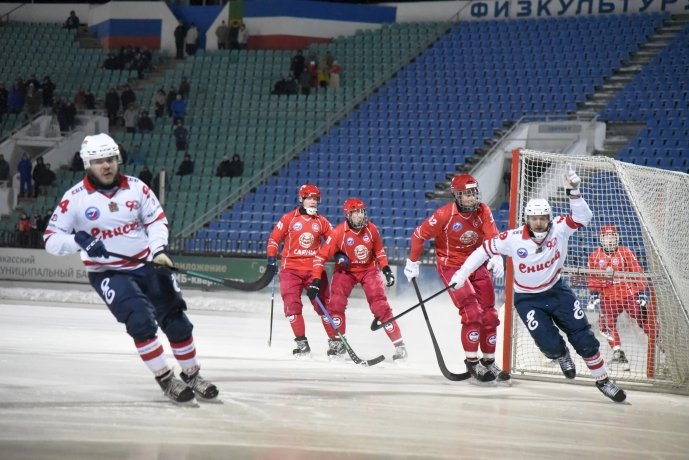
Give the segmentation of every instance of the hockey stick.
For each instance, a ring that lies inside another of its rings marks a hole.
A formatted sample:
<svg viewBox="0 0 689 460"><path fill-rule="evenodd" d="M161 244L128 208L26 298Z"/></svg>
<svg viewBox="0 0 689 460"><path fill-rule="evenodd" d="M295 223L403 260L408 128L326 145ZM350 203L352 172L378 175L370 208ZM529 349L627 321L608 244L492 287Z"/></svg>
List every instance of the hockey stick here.
<svg viewBox="0 0 689 460"><path fill-rule="evenodd" d="M359 358L349 344L344 336L339 330L337 326L319 298L315 296L315 299L320 308L336 332L346 349L353 362L365 366L372 366L377 364L385 360L384 354L370 360L363 360Z"/></svg>
<svg viewBox="0 0 689 460"><path fill-rule="evenodd" d="M270 324L269 335L268 346L271 347L272 340L273 324L274 301L275 291L276 280L276 276L274 276L272 282L271 296L270 319Z"/></svg>
<svg viewBox="0 0 689 460"><path fill-rule="evenodd" d="M148 265L155 267L165 267L177 273L184 274L216 283L231 288L243 291L257 291L267 286L270 282L275 273L276 269L274 266L268 266L262 276L257 281L251 282L242 282L218 277L208 274L191 270L187 270L177 267L170 267L154 263L154 262L141 259L112 252L108 252L108 255L137 263Z"/></svg>
<svg viewBox="0 0 689 460"><path fill-rule="evenodd" d="M452 373L446 366L440 349L432 328L416 279L417 278L412 278L412 283L418 299L421 303L420 307L427 325L434 348L439 367L443 376L452 381L461 381L470 378L471 374L467 372L460 374Z"/></svg>
<svg viewBox="0 0 689 460"><path fill-rule="evenodd" d="M425 299L423 299L418 303L409 308L401 313L395 316L386 322L392 321L397 319L403 316L409 312L420 306L432 299L447 291L456 285L453 283ZM370 328L373 332L383 327L384 323L380 323L375 317Z"/></svg>

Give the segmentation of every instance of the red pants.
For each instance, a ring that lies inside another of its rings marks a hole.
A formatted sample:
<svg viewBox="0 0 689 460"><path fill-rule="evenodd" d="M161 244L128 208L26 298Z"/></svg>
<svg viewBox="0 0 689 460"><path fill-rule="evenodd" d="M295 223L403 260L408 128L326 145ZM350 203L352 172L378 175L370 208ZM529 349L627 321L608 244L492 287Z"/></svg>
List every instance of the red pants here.
<svg viewBox="0 0 689 460"><path fill-rule="evenodd" d="M649 335L650 327L646 316L636 302L636 298L632 296L621 299L609 298L601 296L599 325L601 332L608 337L608 341L611 347L621 347L621 340L616 325L617 320L620 314L624 311L640 326L647 335Z"/></svg>
<svg viewBox="0 0 689 460"><path fill-rule="evenodd" d="M475 271L464 285L457 289L448 291L454 305L458 308L462 323L461 340L465 352L476 353L480 347L483 354L494 354L497 340L497 327L500 323L495 306L495 294L490 272L486 268L485 264ZM457 268L437 265L438 272L445 285L448 285Z"/></svg>
<svg viewBox="0 0 689 460"><path fill-rule="evenodd" d="M291 269L284 269L279 272L280 280L280 289L284 307L284 313L286 317L293 315L301 315L303 309L302 298L302 294L308 287L313 279L311 271L303 271ZM318 296L321 300L326 307L330 301L330 293L327 275L324 271L321 277L321 287ZM314 301L311 301L314 310L318 316L322 316L323 314L320 308Z"/></svg>

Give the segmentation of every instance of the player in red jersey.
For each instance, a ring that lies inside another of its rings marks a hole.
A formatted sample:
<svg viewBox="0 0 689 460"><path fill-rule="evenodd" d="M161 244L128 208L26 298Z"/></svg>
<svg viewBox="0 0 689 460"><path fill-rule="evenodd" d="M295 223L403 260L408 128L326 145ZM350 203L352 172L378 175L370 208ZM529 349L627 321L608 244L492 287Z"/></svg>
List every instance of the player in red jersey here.
<svg viewBox="0 0 689 460"><path fill-rule="evenodd" d="M380 266L385 277L387 287L392 287L396 281L389 266L378 228L367 220L365 203L359 198L351 198L345 201L343 208L346 220L335 227L325 243L318 252L313 262L313 280L308 290L309 297L314 298L326 289L322 281L326 261L334 258L337 263L330 288L331 297L327 308L340 332L344 335L346 328L345 312L348 298L356 285L361 284L371 311L377 320L384 324L385 331L395 347L393 360L397 361L406 359L407 353L397 321L389 321L394 315L388 302L379 272ZM345 349L332 327L329 332L329 345L328 356L335 358L344 357Z"/></svg>
<svg viewBox="0 0 689 460"><path fill-rule="evenodd" d="M310 355L310 348L305 332L305 323L302 314L303 306L301 298L302 292L309 286L314 258L323 240L332 232L332 226L328 220L318 213L317 209L321 196L319 188L311 183L300 186L298 193L299 207L283 215L272 230L267 245L267 257L268 265L275 265L280 243L284 242L279 274L280 288L284 306L284 313L291 325L297 347L292 351L295 357L306 357ZM325 288L319 297L326 306L329 301L329 295L327 274L323 273L320 279ZM316 313L321 316L322 312L313 299L311 302ZM327 334L329 326L323 321Z"/></svg>
<svg viewBox="0 0 689 460"><path fill-rule="evenodd" d="M619 231L614 225L604 225L600 231L600 240L601 246L595 250L588 257L588 269L602 270L610 272L613 276L603 275L591 275L588 279L588 287L592 294L588 304L588 310L594 310L596 306L600 305L600 330L608 339L609 344L613 350L613 359L609 362L622 364L627 370L629 365L627 358L621 347L621 341L616 325L619 315L624 311L635 320L648 336L650 329L647 316L647 309L648 299L644 293L647 287L643 278L625 281L614 278L614 272L625 272L644 273L634 253L628 248L619 244Z"/></svg>
<svg viewBox="0 0 689 460"><path fill-rule="evenodd" d="M498 232L489 206L481 202L480 193L477 181L470 174L458 174L451 180L451 191L455 200L439 208L416 229L411 238L411 249L404 271L408 281L418 277L421 256L425 241L435 238L436 268L443 282L448 285L453 274L459 269L470 254L486 240L496 236ZM448 292L461 317L461 341L466 355L465 364L474 379L480 382L501 381L509 384L510 376L495 364L497 327L500 323L495 306L495 292L489 269L497 277L504 276L503 260L499 255L493 257L473 273L464 285ZM479 361L478 352L480 346L483 358Z"/></svg>

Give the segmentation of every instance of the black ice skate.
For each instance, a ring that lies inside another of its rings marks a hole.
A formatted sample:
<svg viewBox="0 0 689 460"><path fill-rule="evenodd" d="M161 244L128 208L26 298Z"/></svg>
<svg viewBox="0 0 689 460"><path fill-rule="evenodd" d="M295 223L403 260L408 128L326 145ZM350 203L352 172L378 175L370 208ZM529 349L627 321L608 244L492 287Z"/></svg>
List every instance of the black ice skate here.
<svg viewBox="0 0 689 460"><path fill-rule="evenodd" d="M472 376L472 383L476 383L485 384L487 383L494 384L496 377L492 372L481 364L479 360L473 361L466 359L464 360L467 370Z"/></svg>
<svg viewBox="0 0 689 460"><path fill-rule="evenodd" d="M394 362L400 363L405 362L408 356L408 353L404 344L405 343L401 343L395 346L395 352L392 357Z"/></svg>
<svg viewBox="0 0 689 460"><path fill-rule="evenodd" d="M339 339L332 338L328 340L328 344L329 348L327 352L327 355L330 360L344 360L346 355L345 356L346 350L342 341Z"/></svg>
<svg viewBox="0 0 689 460"><path fill-rule="evenodd" d="M557 358L557 360L565 377L569 379L574 379L576 376L576 368L574 363L571 357L568 349L567 348L565 355Z"/></svg>
<svg viewBox="0 0 689 460"><path fill-rule="evenodd" d="M306 358L310 357L311 350L307 338L304 336L299 336L294 339L296 343L297 348L293 349L293 356L299 359Z"/></svg>
<svg viewBox="0 0 689 460"><path fill-rule="evenodd" d="M610 363L613 364L618 364L626 371L630 370L629 362L626 357L624 350L618 349L613 352L613 357Z"/></svg>
<svg viewBox="0 0 689 460"><path fill-rule="evenodd" d="M172 370L168 370L166 373L155 378L166 396L176 403L186 403L191 402L195 399L193 390L182 381L176 378Z"/></svg>
<svg viewBox="0 0 689 460"><path fill-rule="evenodd" d="M180 377L197 396L205 400L215 399L220 392L214 384L202 378L198 370L193 375L186 375L184 372L180 373Z"/></svg>
<svg viewBox="0 0 689 460"><path fill-rule="evenodd" d="M495 363L495 359L489 359L481 358L480 363L494 375L496 381L500 384L508 386L511 386L512 383L510 374L501 370Z"/></svg>
<svg viewBox="0 0 689 460"><path fill-rule="evenodd" d="M607 377L605 379L596 381L596 386L603 394L611 399L616 402L621 402L625 401L626 397L626 393L612 380Z"/></svg>

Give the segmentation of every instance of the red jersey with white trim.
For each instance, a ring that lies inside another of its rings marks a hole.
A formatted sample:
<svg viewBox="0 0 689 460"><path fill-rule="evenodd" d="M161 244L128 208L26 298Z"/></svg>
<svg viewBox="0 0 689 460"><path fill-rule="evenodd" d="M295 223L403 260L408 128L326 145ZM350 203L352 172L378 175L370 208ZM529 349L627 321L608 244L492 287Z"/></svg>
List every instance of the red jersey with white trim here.
<svg viewBox="0 0 689 460"><path fill-rule="evenodd" d="M588 264L588 269L603 270L608 270L612 272L630 272L643 273L643 270L634 254L629 248L622 246L618 246L615 251L610 254L606 253L602 248L598 248L589 255ZM637 281L615 279L611 276L591 274L588 279L588 286L591 291L599 291L602 297L614 300L622 300L635 295L646 289L646 284L641 278Z"/></svg>
<svg viewBox="0 0 689 460"><path fill-rule="evenodd" d="M360 229L355 230L350 227L348 222L344 221L335 227L323 246L319 250L313 262L313 278L319 278L325 268L325 262L333 258L334 254L339 251L345 253L351 262L347 271L354 272L363 272L377 266L384 267L388 265L388 261L379 231L375 225L370 221Z"/></svg>
<svg viewBox="0 0 689 460"><path fill-rule="evenodd" d="M519 228L502 232L498 236L483 243L484 259L499 254L511 257L514 274L514 287L516 292L523 293L534 293L543 292L551 288L556 282L560 280L568 249L568 241L575 231L589 223L592 217L591 211L583 198L570 199L572 214L567 216L558 216L554 218L551 228L546 237L541 243L536 243L530 236L529 231L526 225Z"/></svg>
<svg viewBox="0 0 689 460"><path fill-rule="evenodd" d="M51 254L59 256L71 254L80 251L82 260L88 272L100 272L113 269L124 270L132 270L142 265L111 256L107 258L90 258L75 241L73 232L84 231L103 242L107 250L132 257L143 259L147 259L168 243L168 223L161 205L152 190L136 177L120 175L118 185L109 194L95 189L86 177L67 191L56 208L43 235L46 251Z"/></svg>
<svg viewBox="0 0 689 460"><path fill-rule="evenodd" d="M470 213L462 213L458 211L456 204L452 202L439 208L420 225L415 230L411 238L411 247L409 259L413 261L418 261L423 251L424 241L434 238L437 263L444 266L455 267L461 266L470 254L486 240L497 235L498 230L489 206L484 203L480 203L478 208Z"/></svg>
<svg viewBox="0 0 689 460"><path fill-rule="evenodd" d="M283 215L272 230L267 243L267 257L276 257L280 243L284 241L284 245L280 264L282 269L286 268L305 271L312 271L313 260L321 244L321 241L329 236L332 230L332 225L326 218L319 214L313 216L301 213L299 208L298 208Z"/></svg>

